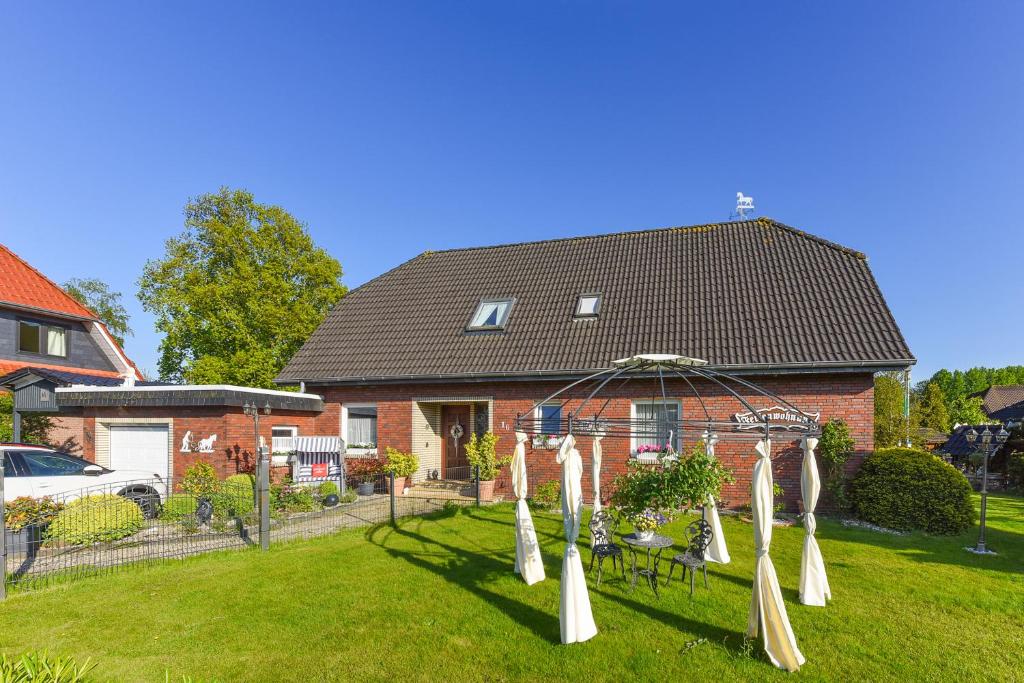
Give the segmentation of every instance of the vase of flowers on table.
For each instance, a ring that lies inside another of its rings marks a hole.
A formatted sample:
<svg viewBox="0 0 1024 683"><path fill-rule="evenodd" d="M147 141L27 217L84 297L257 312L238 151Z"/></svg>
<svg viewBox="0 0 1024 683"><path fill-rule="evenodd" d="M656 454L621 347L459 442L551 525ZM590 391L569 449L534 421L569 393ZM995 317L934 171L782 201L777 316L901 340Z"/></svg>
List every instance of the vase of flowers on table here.
<svg viewBox="0 0 1024 683"><path fill-rule="evenodd" d="M646 541L651 540L658 529L669 521L668 517L656 510L650 509L645 510L631 517L630 520L634 527L636 538L641 541Z"/></svg>

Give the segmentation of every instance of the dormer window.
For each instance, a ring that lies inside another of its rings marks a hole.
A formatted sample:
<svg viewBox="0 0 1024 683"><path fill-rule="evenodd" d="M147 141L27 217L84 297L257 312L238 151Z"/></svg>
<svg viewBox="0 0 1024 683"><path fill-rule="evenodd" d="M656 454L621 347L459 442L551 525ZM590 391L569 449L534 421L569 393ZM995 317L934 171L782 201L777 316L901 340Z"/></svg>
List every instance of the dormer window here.
<svg viewBox="0 0 1024 683"><path fill-rule="evenodd" d="M481 301L475 311L467 328L469 330L500 330L504 328L515 299L487 299Z"/></svg>
<svg viewBox="0 0 1024 683"><path fill-rule="evenodd" d="M601 295L598 293L586 293L579 296L574 316L576 318L595 318L599 316L601 301Z"/></svg>

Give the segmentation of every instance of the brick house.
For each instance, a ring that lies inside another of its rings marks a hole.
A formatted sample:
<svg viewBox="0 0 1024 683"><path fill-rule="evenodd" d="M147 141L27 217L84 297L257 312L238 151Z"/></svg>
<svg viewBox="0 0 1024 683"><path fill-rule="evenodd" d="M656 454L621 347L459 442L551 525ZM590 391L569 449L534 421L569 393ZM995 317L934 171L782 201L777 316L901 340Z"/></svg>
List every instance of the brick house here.
<svg viewBox="0 0 1024 683"><path fill-rule="evenodd" d="M414 478L467 478L465 440L451 439L452 427L461 424L463 433L491 431L500 436L499 448L511 453L515 416L535 410L541 424L558 419L558 405L534 405L570 381L639 353L669 353L704 359L716 368L741 375L797 405L847 422L857 445L852 470L873 446L873 373L910 368L914 359L870 271L865 255L766 218L755 220L423 253L347 294L276 379L323 395L325 413L337 419L349 446L389 446L418 454L422 467ZM607 391L609 416L641 418L660 404L660 389L643 381ZM727 505L747 503L753 454L737 444L720 444L717 454L734 472L737 482L722 494ZM799 495L799 453L795 441L775 444L775 475L791 508ZM604 440L603 491L641 445L636 439ZM531 485L558 478L559 471L544 439L536 438L528 457ZM681 380L666 381L671 412L695 416L699 409L693 390ZM712 409L731 415L744 412L739 402L713 385L695 386ZM510 495L507 471L495 486L498 495ZM764 398L752 394L748 400L761 408Z"/></svg>

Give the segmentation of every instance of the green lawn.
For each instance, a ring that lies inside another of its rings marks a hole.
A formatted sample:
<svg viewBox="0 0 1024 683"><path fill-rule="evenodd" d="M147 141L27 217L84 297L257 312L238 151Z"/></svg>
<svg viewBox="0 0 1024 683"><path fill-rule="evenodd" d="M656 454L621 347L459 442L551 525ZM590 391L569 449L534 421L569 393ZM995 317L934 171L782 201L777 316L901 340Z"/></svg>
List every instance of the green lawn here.
<svg viewBox="0 0 1024 683"><path fill-rule="evenodd" d="M407 519L396 529L349 530L330 537L275 546L269 553L250 551L217 554L89 579L35 592L17 592L0 607L0 650L11 653L40 648L99 661L98 678L163 681L165 670L197 680L555 680L749 680L797 678L839 680L1015 680L1024 677L1024 501L1006 496L990 499L990 543L1001 555L977 558L961 549L974 541L975 532L958 538L892 537L820 521L818 535L835 597L828 608L802 607L797 600L802 528L776 529L772 551L796 637L809 663L792 677L770 666L759 647L745 651L742 637L750 599L753 552L750 526L734 519L723 520L734 562L712 567L710 592L699 585L692 600L682 585L672 584L658 601L644 585L631 594L617 577L590 592L600 634L586 644L558 645L559 576L563 543L559 516L535 515L549 579L529 588L513 575L513 521L511 505L469 510L451 516ZM682 522L668 528L678 536Z"/></svg>

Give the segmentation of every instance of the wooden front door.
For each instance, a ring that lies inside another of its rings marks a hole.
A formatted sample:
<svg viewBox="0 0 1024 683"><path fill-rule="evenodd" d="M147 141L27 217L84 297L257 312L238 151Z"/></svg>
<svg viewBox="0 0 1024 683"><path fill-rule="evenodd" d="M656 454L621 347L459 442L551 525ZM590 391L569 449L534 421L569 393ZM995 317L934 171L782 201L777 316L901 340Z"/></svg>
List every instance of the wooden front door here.
<svg viewBox="0 0 1024 683"><path fill-rule="evenodd" d="M465 446L472 433L472 426L470 422L470 405L444 405L442 409L441 421L442 431L442 477L462 479L469 478L469 464L466 453ZM453 429L457 424L461 427L461 435L457 442L452 435ZM455 472L454 468L466 468Z"/></svg>

